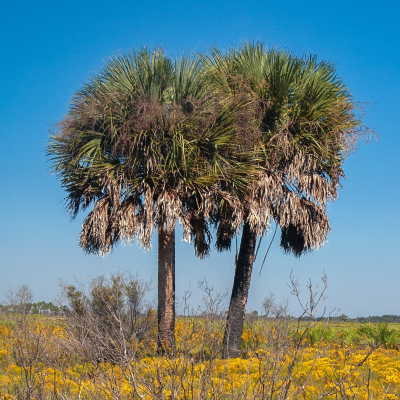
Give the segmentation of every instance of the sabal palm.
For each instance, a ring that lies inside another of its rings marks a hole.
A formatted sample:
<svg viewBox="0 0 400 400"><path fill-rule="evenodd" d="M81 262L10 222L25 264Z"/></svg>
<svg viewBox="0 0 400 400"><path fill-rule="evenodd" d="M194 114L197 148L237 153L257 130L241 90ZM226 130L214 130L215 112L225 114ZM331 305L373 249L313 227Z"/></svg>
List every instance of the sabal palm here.
<svg viewBox="0 0 400 400"><path fill-rule="evenodd" d="M67 192L67 207L73 217L81 210L93 205L83 224L79 244L89 253L107 254L120 240L130 241L136 238L144 248L149 248L152 231L157 227L159 239L159 302L158 306L159 324L159 347L166 341L174 346L175 302L175 224L178 219L183 223L185 239L194 239L197 256L203 256L209 252L209 241L206 218L212 214L215 200L223 198L228 203L235 202L235 196L221 189L219 182L232 180L239 191L245 184L246 172L238 166L234 156L233 128L234 110L224 105L206 85L198 68L198 60L184 57L174 63L160 50L151 51L144 50L127 55L115 57L74 96L70 110L51 139L48 149L54 168Z"/></svg>
<svg viewBox="0 0 400 400"><path fill-rule="evenodd" d="M259 147L264 152L263 171L249 188L243 203L244 213L242 238L236 266L235 275L224 341L224 356L239 354L244 317L255 251L256 239L268 231L272 219L281 227L281 245L285 252L291 252L298 256L319 247L323 244L330 229L325 210L327 202L336 198L339 179L343 174L342 167L348 145L357 134L357 128L361 122L355 117L352 98L336 75L332 64L318 63L315 57L298 58L288 52L268 51L260 44L245 44L242 48L223 54L216 49L205 60L210 78L219 90L232 96L248 96L249 109L259 130ZM230 245L229 240L224 241L225 248Z"/></svg>

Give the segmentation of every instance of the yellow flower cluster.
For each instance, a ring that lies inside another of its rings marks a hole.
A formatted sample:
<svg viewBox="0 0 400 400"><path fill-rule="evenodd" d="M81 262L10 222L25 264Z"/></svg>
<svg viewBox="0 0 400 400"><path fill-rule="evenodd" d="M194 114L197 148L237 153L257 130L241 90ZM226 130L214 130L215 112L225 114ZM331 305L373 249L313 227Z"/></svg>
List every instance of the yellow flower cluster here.
<svg viewBox="0 0 400 400"><path fill-rule="evenodd" d="M154 337L144 342L131 344L137 351L132 359L119 362L104 361L88 362L82 354L74 354L62 340L66 333L61 326L45 327L36 322L28 327L31 331L20 332L9 326L0 326L0 400L9 400L21 398L112 399L211 399L252 399L275 398L316 399L325 394L327 398L382 399L399 399L400 389L400 352L395 349L379 348L372 352L370 347L362 344L328 341L321 337L318 345L307 340L300 347L295 340L287 341L283 347L277 342L271 342L270 338L281 333L276 325L256 324L246 326L242 339L245 351L242 358L225 360L215 355L222 342L223 332L221 323L199 319L195 320L177 320L176 331L177 342L176 352L157 356Z"/></svg>

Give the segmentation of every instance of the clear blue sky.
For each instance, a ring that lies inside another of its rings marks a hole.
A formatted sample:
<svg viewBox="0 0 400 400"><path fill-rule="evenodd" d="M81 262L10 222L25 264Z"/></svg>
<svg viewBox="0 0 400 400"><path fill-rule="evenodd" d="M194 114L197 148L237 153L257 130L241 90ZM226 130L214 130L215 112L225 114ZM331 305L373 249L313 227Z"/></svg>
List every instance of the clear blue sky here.
<svg viewBox="0 0 400 400"><path fill-rule="evenodd" d="M61 203L64 195L56 178L49 173L44 154L49 130L67 111L69 99L85 79L100 69L109 56L143 46L162 45L172 56L184 51L201 51L216 43L223 48L239 44L244 40L260 40L271 46L292 50L298 53L309 52L336 64L339 74L348 85L356 100L371 103L366 124L380 133L379 142L361 146L345 165L346 179L337 201L328 208L332 230L326 247L299 260L281 253L276 239L260 278L258 272L261 260L257 260L250 290L249 309L258 310L263 297L271 291L280 299L290 296L286 285L291 269L303 284L309 277L315 283L325 269L329 283L327 306L337 307L349 316L366 315L400 314L399 207L399 149L400 37L399 26L400 2L393 0L382 1L340 0L333 2L260 0L191 2L179 0L172 2L150 1L39 1L3 2L0 19L1 54L0 73L0 207L0 295L8 288L26 283L33 289L37 300L52 300L57 290L57 279L72 280L75 275L79 280L116 270L137 271L156 286L156 237L152 252L144 253L136 245L122 246L105 258L84 255L77 242L83 215L71 223ZM234 253L217 254L215 250L207 260L197 261L191 246L180 242L178 236L177 255L177 295L191 286L194 302L200 298L195 283L204 276L220 291L230 290L234 271ZM270 238L264 238L260 253L265 251ZM295 303L291 302L293 311L297 310Z"/></svg>

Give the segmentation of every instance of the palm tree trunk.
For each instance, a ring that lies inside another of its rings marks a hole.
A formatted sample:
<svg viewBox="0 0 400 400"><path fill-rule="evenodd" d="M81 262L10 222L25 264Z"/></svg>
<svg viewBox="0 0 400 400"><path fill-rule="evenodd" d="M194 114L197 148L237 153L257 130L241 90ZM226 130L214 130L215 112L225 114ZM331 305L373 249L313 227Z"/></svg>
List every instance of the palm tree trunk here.
<svg viewBox="0 0 400 400"><path fill-rule="evenodd" d="M249 223L245 222L244 224L239 253L236 265L234 281L230 303L223 342L223 358L240 356L242 334L249 288L254 259L256 240L256 234L251 231Z"/></svg>
<svg viewBox="0 0 400 400"><path fill-rule="evenodd" d="M163 352L168 348L174 349L175 345L175 229L171 232L166 232L160 226L158 229L158 290L158 347L159 351Z"/></svg>

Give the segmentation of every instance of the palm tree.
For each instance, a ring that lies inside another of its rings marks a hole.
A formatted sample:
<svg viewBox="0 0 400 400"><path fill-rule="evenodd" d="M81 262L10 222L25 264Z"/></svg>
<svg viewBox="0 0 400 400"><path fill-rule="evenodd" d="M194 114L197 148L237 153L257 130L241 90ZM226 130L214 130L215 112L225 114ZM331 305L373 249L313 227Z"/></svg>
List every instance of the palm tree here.
<svg viewBox="0 0 400 400"><path fill-rule="evenodd" d="M262 164L263 170L249 188L243 202L243 226L241 243L236 263L235 274L224 339L224 357L240 355L241 338L253 263L255 258L256 240L269 230L272 219L281 229L281 246L285 252L299 256L304 253L318 248L323 244L330 229L325 210L327 202L336 198L340 177L344 176L342 166L350 146L356 142L360 132L360 122L355 115L352 97L336 74L333 66L324 62L317 62L315 57L299 58L290 53L273 50L267 51L263 44L246 44L241 48L223 55L217 48L204 58L210 79L219 90L232 96L247 96L250 110L259 131L259 147L264 153ZM230 240L234 232L231 228L229 239L219 246L219 250L230 247Z"/></svg>
<svg viewBox="0 0 400 400"><path fill-rule="evenodd" d="M80 245L87 253L106 254L119 242L137 240L144 249L149 249L152 232L158 228L158 345L161 350L174 346L175 300L175 226L178 219L183 225L185 240L193 240L197 257L208 255L210 238L207 219L212 217L215 203L223 201L233 209L238 208L235 193L244 189L249 171L236 161L234 131L236 109L220 99L207 85L202 77L198 59L184 57L174 62L158 49L151 51L143 50L111 59L99 74L91 78L74 96L68 114L57 126L57 131L52 136L48 148L53 167L67 193L66 202L68 210L73 218L80 211L94 207L85 218L80 237ZM225 191L223 186L235 188L232 192Z"/></svg>

